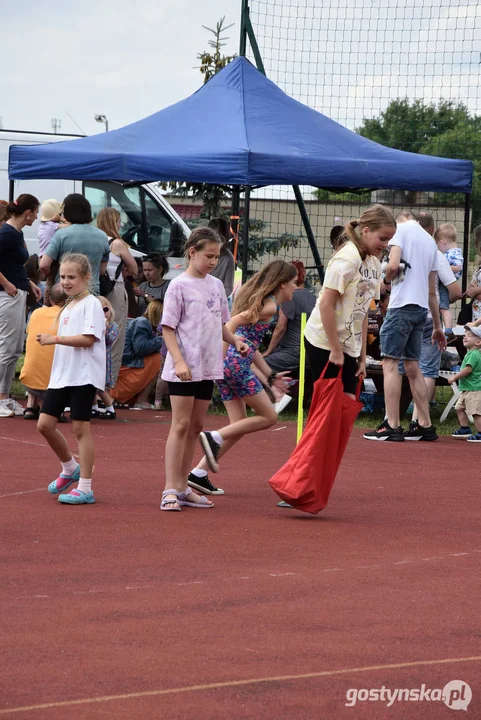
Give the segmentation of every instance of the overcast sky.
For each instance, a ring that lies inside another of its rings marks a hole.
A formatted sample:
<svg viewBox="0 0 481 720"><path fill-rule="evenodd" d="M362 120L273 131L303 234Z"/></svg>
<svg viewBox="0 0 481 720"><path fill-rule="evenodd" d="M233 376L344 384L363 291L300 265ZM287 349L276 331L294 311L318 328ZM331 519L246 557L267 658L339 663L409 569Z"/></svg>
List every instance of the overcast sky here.
<svg viewBox="0 0 481 720"><path fill-rule="evenodd" d="M19 9L3 0L0 51L2 73L0 111L4 128L51 132L51 117L61 118L61 132L81 132L66 113L70 114L86 134L101 132L104 128L93 120L94 113L106 114L112 130L140 119L190 95L203 83L195 55L207 47L209 35L201 25L213 26L223 15L236 25L228 31L230 39L224 51L230 54L238 51L240 0L83 0L80 10L58 0L24 0ZM472 110L480 112L481 0L439 0L429 5L418 0L251 0L251 14L268 75L289 93L351 128L359 125L363 118L378 114L394 97L419 97L434 101L441 97L464 100Z"/></svg>

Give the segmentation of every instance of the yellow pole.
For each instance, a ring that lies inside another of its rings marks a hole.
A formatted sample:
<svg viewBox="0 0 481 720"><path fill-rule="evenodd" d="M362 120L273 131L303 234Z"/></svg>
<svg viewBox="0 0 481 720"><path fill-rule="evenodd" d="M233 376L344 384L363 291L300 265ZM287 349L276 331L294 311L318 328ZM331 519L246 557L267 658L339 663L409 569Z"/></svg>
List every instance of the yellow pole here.
<svg viewBox="0 0 481 720"><path fill-rule="evenodd" d="M297 436L297 443L300 439L303 431L303 405L305 386L305 352L304 335L307 319L306 313L302 313L301 318L300 349L299 385L298 402Z"/></svg>

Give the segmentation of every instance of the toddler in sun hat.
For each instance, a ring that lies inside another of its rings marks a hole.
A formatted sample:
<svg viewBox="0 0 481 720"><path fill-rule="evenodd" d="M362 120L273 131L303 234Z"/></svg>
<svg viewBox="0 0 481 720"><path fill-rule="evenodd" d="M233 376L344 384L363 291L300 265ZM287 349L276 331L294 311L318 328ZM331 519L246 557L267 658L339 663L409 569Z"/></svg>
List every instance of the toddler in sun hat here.
<svg viewBox="0 0 481 720"><path fill-rule="evenodd" d="M62 210L62 206L60 202L54 199L50 199L43 202L41 209L40 223L37 236L39 244L39 256L41 257L45 252L54 234L58 228L61 220L60 216Z"/></svg>

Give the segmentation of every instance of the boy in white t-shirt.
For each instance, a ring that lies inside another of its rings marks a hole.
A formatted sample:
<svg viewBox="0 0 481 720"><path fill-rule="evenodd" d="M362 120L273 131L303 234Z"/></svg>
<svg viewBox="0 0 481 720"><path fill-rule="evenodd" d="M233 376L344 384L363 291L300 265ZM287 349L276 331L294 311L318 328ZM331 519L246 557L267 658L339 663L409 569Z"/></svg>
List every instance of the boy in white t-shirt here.
<svg viewBox="0 0 481 720"><path fill-rule="evenodd" d="M380 332L383 361L384 387L387 417L377 429L363 434L366 439L387 441L418 440L438 440L437 434L431 423L426 385L419 367L424 328L429 308L433 318L432 340L445 347L445 340L440 321L439 306L436 294L436 280L438 267L437 250L434 240L418 223L411 212L403 212L396 217L397 231L389 243L391 249L388 267L386 271L385 285L392 286L389 307ZM398 369L399 361L404 358L405 369L418 412L418 425L404 433L400 425L400 400L402 379ZM392 282L397 275L402 261L406 265L402 282Z"/></svg>

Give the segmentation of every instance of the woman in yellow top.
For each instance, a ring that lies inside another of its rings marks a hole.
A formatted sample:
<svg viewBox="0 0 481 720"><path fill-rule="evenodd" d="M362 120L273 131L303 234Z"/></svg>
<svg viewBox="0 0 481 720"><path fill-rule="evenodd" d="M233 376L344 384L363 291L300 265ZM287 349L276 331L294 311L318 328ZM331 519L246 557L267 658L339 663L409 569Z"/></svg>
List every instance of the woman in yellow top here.
<svg viewBox="0 0 481 720"><path fill-rule="evenodd" d="M341 366L344 391L354 398L359 378L365 376L366 343L368 323L368 313L371 300L380 298L381 268L378 257L386 248L396 229L395 217L382 205L374 205L363 212L360 218L349 222L344 229L346 240L330 260L326 272L323 286L305 329L306 352L314 382L318 379L327 363L326 379L336 377Z"/></svg>

